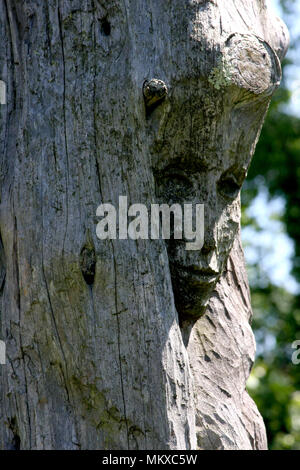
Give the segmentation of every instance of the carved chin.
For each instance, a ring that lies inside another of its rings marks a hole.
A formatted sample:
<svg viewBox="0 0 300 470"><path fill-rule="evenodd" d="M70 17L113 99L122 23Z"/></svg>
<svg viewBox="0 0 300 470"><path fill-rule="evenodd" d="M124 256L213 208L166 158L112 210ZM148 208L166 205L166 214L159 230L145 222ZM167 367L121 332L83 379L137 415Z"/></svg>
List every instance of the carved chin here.
<svg viewBox="0 0 300 470"><path fill-rule="evenodd" d="M185 272L182 270L171 266L171 273L175 304L178 313L181 320L191 318L199 318L203 313L221 275L197 275Z"/></svg>

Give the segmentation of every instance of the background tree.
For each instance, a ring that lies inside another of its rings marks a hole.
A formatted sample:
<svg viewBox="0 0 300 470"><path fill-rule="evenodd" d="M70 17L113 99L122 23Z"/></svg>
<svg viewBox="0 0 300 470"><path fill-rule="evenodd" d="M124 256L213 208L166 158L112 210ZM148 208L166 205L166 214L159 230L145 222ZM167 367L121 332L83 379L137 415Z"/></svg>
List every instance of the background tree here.
<svg viewBox="0 0 300 470"><path fill-rule="evenodd" d="M258 345L258 356L252 379L249 383L249 389L265 420L270 448L277 449L300 449L300 368L292 363L292 343L300 338L300 296L274 284L269 272L262 268L266 253L263 248L257 255L257 261L249 266L250 281L254 314L253 327ZM261 230L255 217L249 217L247 210L262 189L267 191L270 209L273 198L280 197L284 202L284 211L280 214L275 214L284 225L287 234L294 243L294 254L292 260L292 273L296 282L300 283L300 231L299 227L300 209L300 119L285 109L290 99L289 85L284 79L272 102L255 154L242 195L244 212L243 225L252 228L258 238ZM282 2L285 21L292 26L297 1L286 0ZM296 37L292 37L291 50L298 50L300 40ZM292 64L293 53L283 63L284 69ZM283 247L274 244L274 253Z"/></svg>

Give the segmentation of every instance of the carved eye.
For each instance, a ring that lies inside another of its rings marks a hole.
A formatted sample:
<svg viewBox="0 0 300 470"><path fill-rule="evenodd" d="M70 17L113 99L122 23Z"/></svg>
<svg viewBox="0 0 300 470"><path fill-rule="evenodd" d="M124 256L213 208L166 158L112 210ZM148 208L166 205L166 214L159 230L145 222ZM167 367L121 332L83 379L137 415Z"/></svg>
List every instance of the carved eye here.
<svg viewBox="0 0 300 470"><path fill-rule="evenodd" d="M169 174L165 176L166 180L169 182L170 186L172 186L178 190L179 190L184 187L188 190L191 186L191 182L187 176L183 173L176 172L178 173L169 173Z"/></svg>
<svg viewBox="0 0 300 470"><path fill-rule="evenodd" d="M235 199L238 196L241 186L236 180L234 176L230 175L223 175L218 182L217 185L218 192L224 196L231 199Z"/></svg>
<svg viewBox="0 0 300 470"><path fill-rule="evenodd" d="M162 197L163 196L166 202L179 202L188 199L193 187L192 183L188 177L184 173L179 170L175 171L177 172L171 171L165 172L159 179L157 182L158 184L158 195Z"/></svg>

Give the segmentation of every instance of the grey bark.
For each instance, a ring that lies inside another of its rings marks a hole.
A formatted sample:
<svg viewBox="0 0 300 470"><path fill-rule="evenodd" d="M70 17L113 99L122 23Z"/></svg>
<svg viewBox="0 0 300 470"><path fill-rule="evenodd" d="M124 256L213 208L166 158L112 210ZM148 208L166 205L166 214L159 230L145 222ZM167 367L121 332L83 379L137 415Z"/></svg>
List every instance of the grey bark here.
<svg viewBox="0 0 300 470"><path fill-rule="evenodd" d="M245 177L272 93L280 83L280 63L288 44L285 26L270 14L263 0L190 1L171 0L72 0L0 0L0 78L7 83L7 105L1 105L1 202L0 217L1 245L1 333L7 347L7 365L1 366L0 425L0 449L254 449L266 447L265 428L256 408L244 389L254 357L255 344L249 323L251 308L239 234L240 209L239 190ZM96 238L96 207L105 201L118 205L119 195L127 195L129 203L192 202L205 203L205 242L201 253L184 251L184 242L111 240L101 241ZM144 89L152 78L160 81L152 89Z"/></svg>

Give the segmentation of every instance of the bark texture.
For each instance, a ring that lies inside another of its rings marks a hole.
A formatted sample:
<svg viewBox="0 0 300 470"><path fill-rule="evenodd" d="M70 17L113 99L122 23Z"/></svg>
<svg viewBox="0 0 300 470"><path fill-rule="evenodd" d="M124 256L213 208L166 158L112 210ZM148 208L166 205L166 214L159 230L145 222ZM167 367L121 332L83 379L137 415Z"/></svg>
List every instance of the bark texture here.
<svg viewBox="0 0 300 470"><path fill-rule="evenodd" d="M214 292L204 315L195 324L186 321L182 328L184 340L188 351L194 382L196 417L196 431L198 448L214 450L231 449L237 450L266 449L267 445L263 421L254 403L246 391L246 382L249 376L254 359L255 351L255 343L250 324L252 313L246 272L244 267L243 252L239 236L235 240L228 262L221 279Z"/></svg>
<svg viewBox="0 0 300 470"><path fill-rule="evenodd" d="M250 326L251 309L239 235L240 206L238 193L245 177L272 93L280 82L280 63L288 44L285 26L268 12L264 0L105 0L0 0L0 78L7 83L7 105L0 106L1 172L0 242L1 334L7 348L7 365L1 366L0 423L0 448L5 449L249 449L266 447L265 432L261 417L244 389L253 362L255 346ZM184 251L184 243L144 240L97 240L96 235L96 207L108 201L117 207L119 195L127 195L129 204L161 202L205 203L205 243L201 253Z"/></svg>

